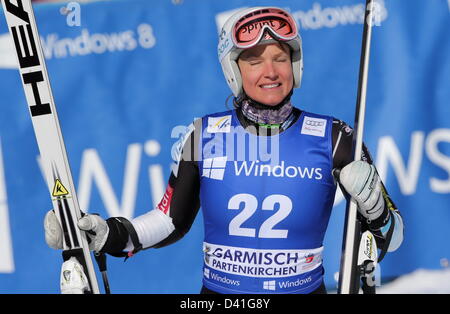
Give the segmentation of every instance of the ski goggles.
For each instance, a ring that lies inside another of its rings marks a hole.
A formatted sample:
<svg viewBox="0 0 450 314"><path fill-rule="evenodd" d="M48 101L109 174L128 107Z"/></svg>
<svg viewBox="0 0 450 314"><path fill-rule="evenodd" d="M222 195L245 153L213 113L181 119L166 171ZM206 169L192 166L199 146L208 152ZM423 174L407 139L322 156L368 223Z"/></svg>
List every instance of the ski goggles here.
<svg viewBox="0 0 450 314"><path fill-rule="evenodd" d="M235 47L243 49L252 47L253 46L260 42L264 34L268 31L269 33L267 39L274 37L278 40L287 41L295 39L298 35L298 29L295 21L290 14L283 10L278 8L263 8L265 9L256 10L246 15L237 21L232 28L232 39Z"/></svg>

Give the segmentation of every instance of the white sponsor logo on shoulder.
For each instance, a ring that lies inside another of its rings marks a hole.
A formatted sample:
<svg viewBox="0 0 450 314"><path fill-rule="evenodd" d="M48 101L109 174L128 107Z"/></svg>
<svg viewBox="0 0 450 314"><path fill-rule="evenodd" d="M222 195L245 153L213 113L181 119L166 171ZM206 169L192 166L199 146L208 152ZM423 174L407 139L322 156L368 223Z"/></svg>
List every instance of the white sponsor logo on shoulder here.
<svg viewBox="0 0 450 314"><path fill-rule="evenodd" d="M212 133L228 133L230 132L231 122L231 115L226 115L228 116L216 117L208 117L208 123L207 132Z"/></svg>
<svg viewBox="0 0 450 314"><path fill-rule="evenodd" d="M325 133L327 121L326 119L319 118L315 118L306 116L304 119L301 131L301 134L323 137L325 136Z"/></svg>

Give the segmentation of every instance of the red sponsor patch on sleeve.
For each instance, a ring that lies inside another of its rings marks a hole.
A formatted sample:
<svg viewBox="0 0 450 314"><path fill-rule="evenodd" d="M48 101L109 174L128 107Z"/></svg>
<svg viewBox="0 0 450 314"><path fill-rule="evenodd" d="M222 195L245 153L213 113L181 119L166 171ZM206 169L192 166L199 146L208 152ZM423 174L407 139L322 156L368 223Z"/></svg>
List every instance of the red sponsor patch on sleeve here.
<svg viewBox="0 0 450 314"><path fill-rule="evenodd" d="M157 208L163 212L164 214L168 214L168 213L170 206L171 201L173 194L174 189L168 184L165 192L162 199L158 205Z"/></svg>

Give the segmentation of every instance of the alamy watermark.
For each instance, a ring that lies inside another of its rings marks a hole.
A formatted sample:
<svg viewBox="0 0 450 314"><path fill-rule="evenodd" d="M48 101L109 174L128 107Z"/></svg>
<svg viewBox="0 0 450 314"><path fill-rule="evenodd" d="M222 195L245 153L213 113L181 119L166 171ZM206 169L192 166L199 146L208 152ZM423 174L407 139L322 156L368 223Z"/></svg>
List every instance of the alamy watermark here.
<svg viewBox="0 0 450 314"><path fill-rule="evenodd" d="M187 127L182 125L176 126L172 129L171 137L178 139L172 146L172 157L174 161L178 161L182 159L186 161L200 161L205 159L222 157L226 156L228 161L254 161L278 165L280 160L279 130L262 127L258 128L252 125L245 128L241 126L233 126L230 124L231 116L229 118L213 120L211 124L203 128L199 120Z"/></svg>
<svg viewBox="0 0 450 314"><path fill-rule="evenodd" d="M81 26L81 7L79 3L77 2L69 2L64 6L60 8L60 12L62 15L66 15L66 24L71 27L77 26Z"/></svg>

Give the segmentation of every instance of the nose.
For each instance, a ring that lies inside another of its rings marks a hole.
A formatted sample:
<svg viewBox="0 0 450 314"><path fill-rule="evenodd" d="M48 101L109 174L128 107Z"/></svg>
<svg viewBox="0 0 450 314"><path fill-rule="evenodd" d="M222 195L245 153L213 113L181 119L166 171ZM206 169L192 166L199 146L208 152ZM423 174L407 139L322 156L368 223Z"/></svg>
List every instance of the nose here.
<svg viewBox="0 0 450 314"><path fill-rule="evenodd" d="M267 61L266 63L265 61L264 76L264 77L271 80L275 80L278 79L278 73L274 64L272 61Z"/></svg>

